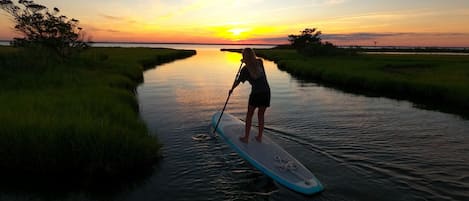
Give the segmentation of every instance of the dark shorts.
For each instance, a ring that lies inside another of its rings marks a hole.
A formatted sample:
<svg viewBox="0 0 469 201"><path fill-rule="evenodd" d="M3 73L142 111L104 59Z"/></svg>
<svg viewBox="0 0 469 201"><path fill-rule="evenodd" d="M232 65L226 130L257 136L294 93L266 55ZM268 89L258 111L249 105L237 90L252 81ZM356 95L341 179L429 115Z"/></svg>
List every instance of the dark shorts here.
<svg viewBox="0 0 469 201"><path fill-rule="evenodd" d="M270 92L262 92L264 93L260 93L250 94L249 99L249 104L250 106L259 107L269 107L270 105Z"/></svg>

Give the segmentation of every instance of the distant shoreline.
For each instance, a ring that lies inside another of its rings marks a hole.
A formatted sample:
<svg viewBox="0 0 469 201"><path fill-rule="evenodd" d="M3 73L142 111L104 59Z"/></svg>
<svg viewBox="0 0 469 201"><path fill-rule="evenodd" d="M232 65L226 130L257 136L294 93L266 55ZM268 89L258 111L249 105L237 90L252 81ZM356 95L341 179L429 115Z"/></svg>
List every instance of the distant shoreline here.
<svg viewBox="0 0 469 201"><path fill-rule="evenodd" d="M256 43L248 44L228 43L186 43L182 42L178 43L162 42L91 42L94 43L100 43L119 44L159 44L178 45L235 45L244 46L248 45L265 46L271 46L286 45L284 44L254 44Z"/></svg>
<svg viewBox="0 0 469 201"><path fill-rule="evenodd" d="M215 46L219 45L242 46L252 45L259 46L276 46L289 45L287 44L268 44L248 43L244 44L234 43L200 43L178 42L122 42L100 41L96 41L91 43L112 44L156 44L179 45L211 45ZM392 49L398 50L413 49L440 49L463 50L469 50L469 46L466 47L462 46L458 47L446 46L369 46L363 45L365 46L355 45L338 45L338 47L345 48L362 48L371 50ZM10 42L10 40L0 40L0 42Z"/></svg>
<svg viewBox="0 0 469 201"><path fill-rule="evenodd" d="M92 44L95 43L114 44L159 44L178 45L235 45L244 46L248 45L263 46L271 46L286 45L284 44L264 44L248 43L244 44L234 43L196 43L176 42L119 42L101 41L93 41ZM0 42L10 42L10 40L0 40Z"/></svg>

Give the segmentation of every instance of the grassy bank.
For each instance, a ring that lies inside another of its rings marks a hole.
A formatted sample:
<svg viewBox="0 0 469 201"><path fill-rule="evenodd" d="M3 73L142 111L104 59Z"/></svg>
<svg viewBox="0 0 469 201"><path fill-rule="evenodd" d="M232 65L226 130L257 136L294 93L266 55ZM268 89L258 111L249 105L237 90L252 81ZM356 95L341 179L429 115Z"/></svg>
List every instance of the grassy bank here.
<svg viewBox="0 0 469 201"><path fill-rule="evenodd" d="M334 86L345 90L379 96L384 96L401 99L407 99L423 106L468 116L469 112L469 56L427 55L368 55L346 56L312 57L305 57L292 50L266 49L260 49L255 51L260 56L276 62L280 68L303 79L307 79Z"/></svg>
<svg viewBox="0 0 469 201"><path fill-rule="evenodd" d="M145 125L139 116L135 90L138 84L142 82L143 67L149 68L155 65L193 55L196 51L140 48L93 48L70 60L60 63L49 61L37 54L27 54L11 47L0 47L0 177L8 175L14 177L21 175L27 177L40 175L49 178L65 177L69 181L86 181L102 178L113 178L144 169L151 168L158 158L160 145L155 137L149 134Z"/></svg>

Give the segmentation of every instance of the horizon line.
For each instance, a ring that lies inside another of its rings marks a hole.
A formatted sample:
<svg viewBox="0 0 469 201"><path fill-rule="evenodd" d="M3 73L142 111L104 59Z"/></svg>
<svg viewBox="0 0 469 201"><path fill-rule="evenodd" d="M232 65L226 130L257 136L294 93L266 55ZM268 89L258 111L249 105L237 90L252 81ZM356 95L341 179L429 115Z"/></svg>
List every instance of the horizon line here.
<svg viewBox="0 0 469 201"><path fill-rule="evenodd" d="M271 46L288 45L288 43L278 44L271 44L249 43L244 44L236 43L206 43L202 42L198 43L186 42L143 42L121 41L92 41L88 43L102 43L109 44L114 43L119 44L117 43L126 44L158 44L179 45L226 45L243 46L247 45L266 46ZM369 47L390 48L396 47L405 48L460 48L469 49L469 46L422 46L400 45L385 45L381 46L365 45L336 45L339 47ZM10 42L13 40L1 40L0 38L0 42Z"/></svg>
<svg viewBox="0 0 469 201"><path fill-rule="evenodd" d="M256 43L219 43L191 42L144 42L122 41L90 41L87 43L114 43L133 44L181 44L200 45L253 45L266 46L270 46L287 45L287 43L279 44ZM0 42L10 42L13 40L10 40L0 39Z"/></svg>
<svg viewBox="0 0 469 201"><path fill-rule="evenodd" d="M286 45L286 43L282 44L278 44L254 43L215 43L195 42L132 42L128 41L120 42L122 41L117 42L109 41L93 41L89 43L115 43L134 44L181 44L200 45L252 45L267 46L271 46Z"/></svg>

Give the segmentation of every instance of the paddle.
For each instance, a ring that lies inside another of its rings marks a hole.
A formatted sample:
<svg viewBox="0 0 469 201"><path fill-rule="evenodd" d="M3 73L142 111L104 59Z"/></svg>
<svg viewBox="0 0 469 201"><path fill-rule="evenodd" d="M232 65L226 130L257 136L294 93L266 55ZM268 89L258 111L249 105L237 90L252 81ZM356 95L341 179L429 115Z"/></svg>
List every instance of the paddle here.
<svg viewBox="0 0 469 201"><path fill-rule="evenodd" d="M226 108L228 102L231 95L231 94L230 92L226 100L223 108L216 125L213 132L214 135L218 127L220 121L223 115L224 111ZM243 62L242 61L239 67L238 71L235 77L233 84L235 83L238 78L239 74L240 73Z"/></svg>

